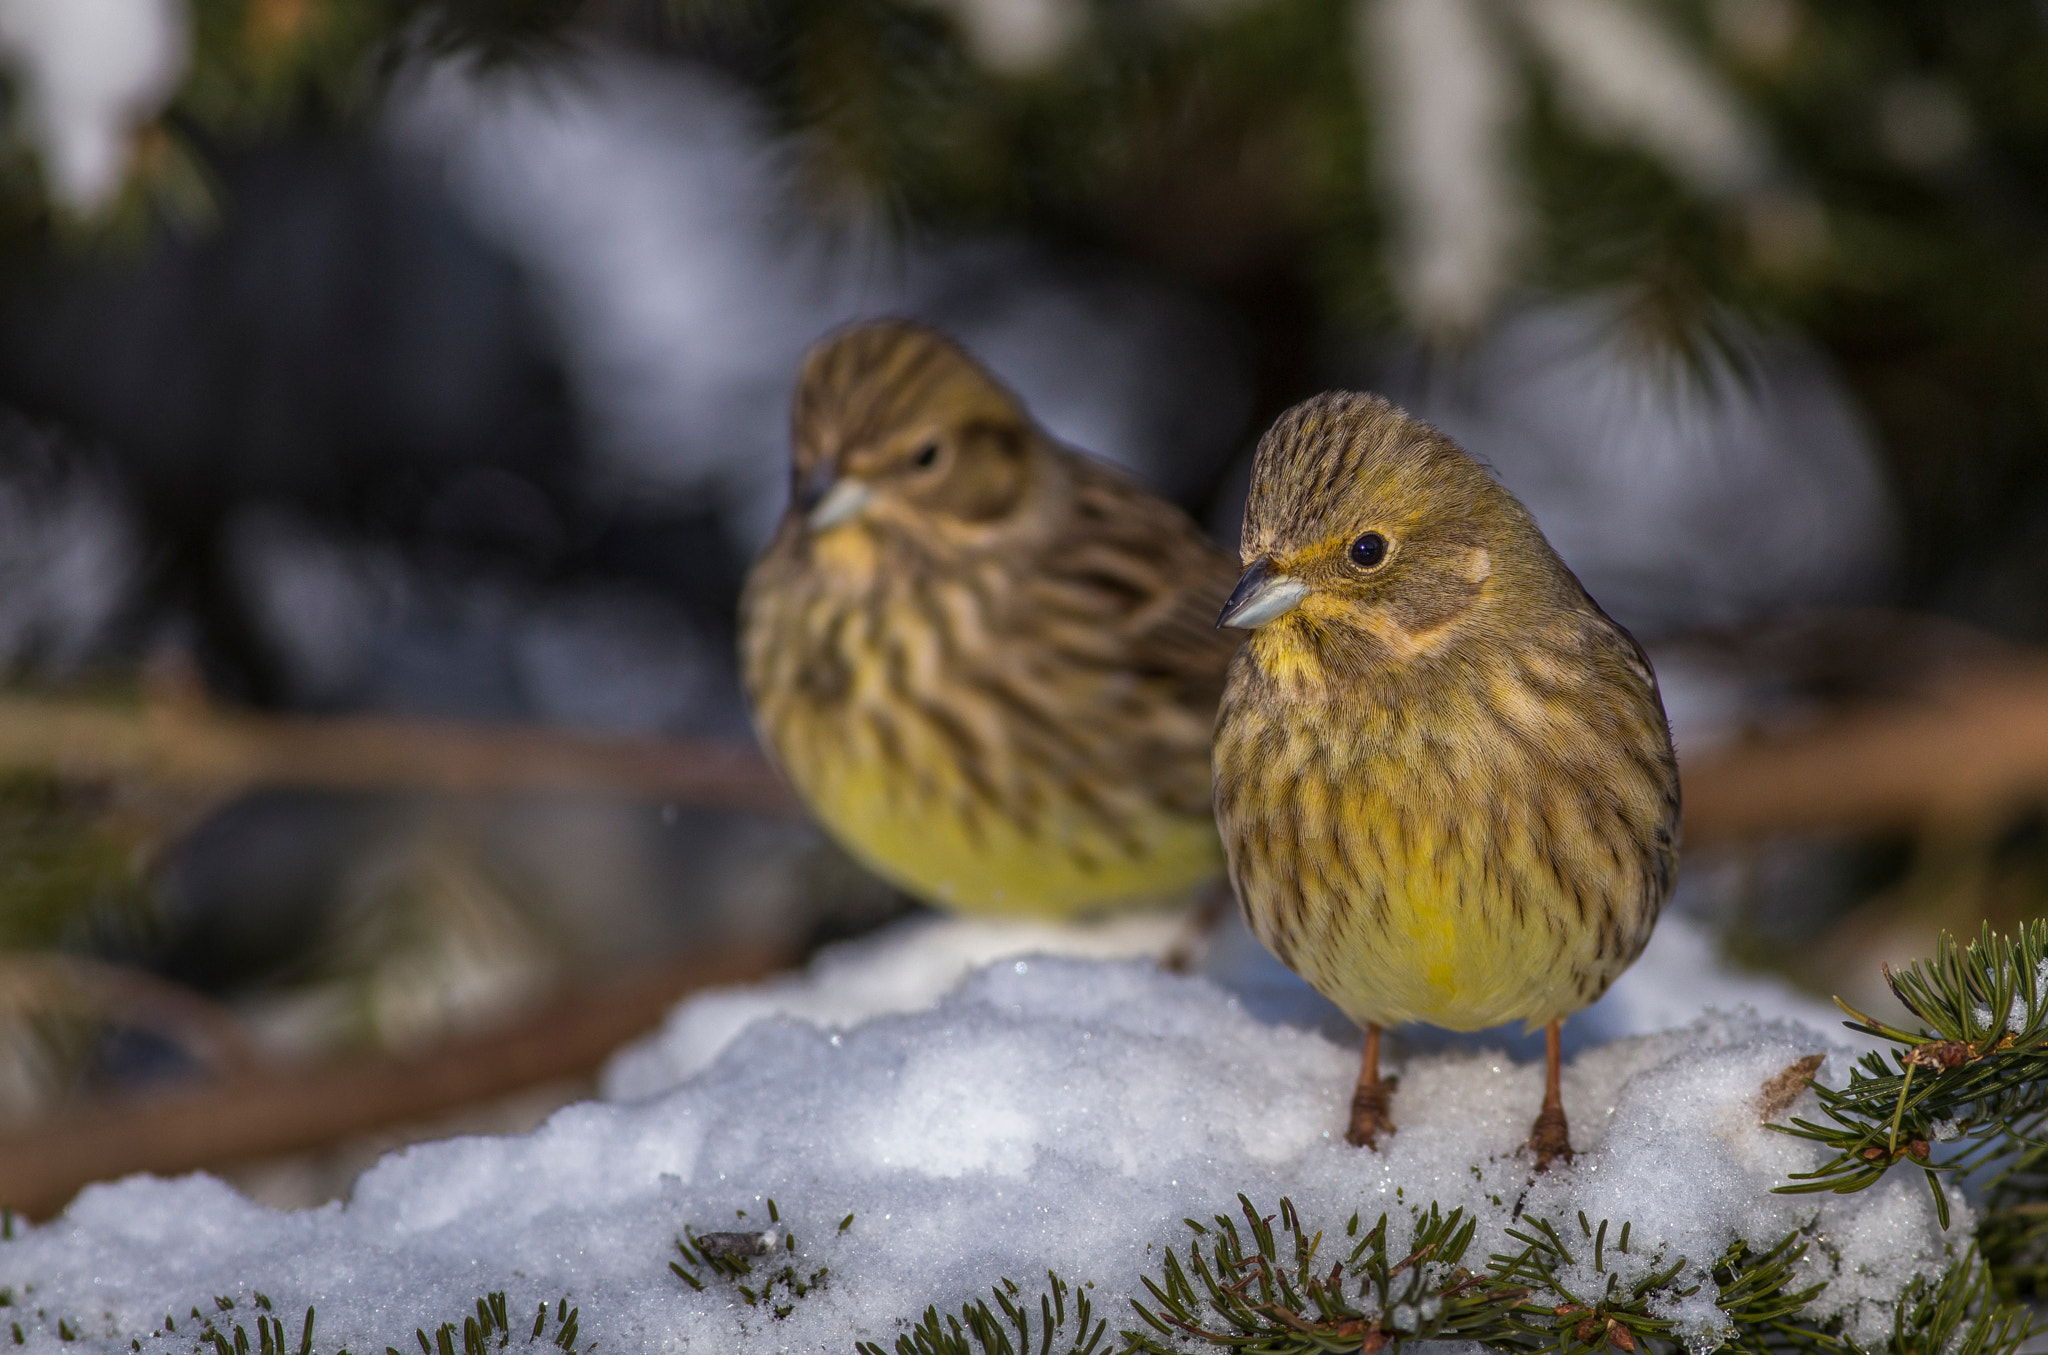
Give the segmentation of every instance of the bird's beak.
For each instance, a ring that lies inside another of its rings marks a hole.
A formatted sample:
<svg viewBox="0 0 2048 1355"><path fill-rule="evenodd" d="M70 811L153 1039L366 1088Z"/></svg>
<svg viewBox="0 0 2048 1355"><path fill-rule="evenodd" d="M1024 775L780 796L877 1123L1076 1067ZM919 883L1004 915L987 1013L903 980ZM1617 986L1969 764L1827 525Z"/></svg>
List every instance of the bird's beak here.
<svg viewBox="0 0 2048 1355"><path fill-rule="evenodd" d="M1255 629L1292 611L1310 592L1308 585L1279 571L1270 558L1262 558L1245 571L1223 608L1216 623L1219 628L1227 627Z"/></svg>
<svg viewBox="0 0 2048 1355"><path fill-rule="evenodd" d="M823 531L854 516L864 508L872 496L872 488L865 482L856 478L839 476L835 467L827 463L816 468L798 484L795 493L795 506L806 515L807 525L812 532Z"/></svg>

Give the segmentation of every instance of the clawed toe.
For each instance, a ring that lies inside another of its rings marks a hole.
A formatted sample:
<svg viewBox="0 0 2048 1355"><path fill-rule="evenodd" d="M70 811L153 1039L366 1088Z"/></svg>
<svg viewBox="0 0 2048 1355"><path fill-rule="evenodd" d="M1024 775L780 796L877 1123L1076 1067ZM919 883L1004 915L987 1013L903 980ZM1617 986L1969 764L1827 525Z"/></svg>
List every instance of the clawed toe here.
<svg viewBox="0 0 2048 1355"><path fill-rule="evenodd" d="M1538 1172L1546 1171L1554 1161L1561 1159L1568 1165L1573 1157L1561 1095L1561 1019L1549 1022L1546 1028L1545 1051L1545 1094L1542 1108L1533 1125L1528 1141Z"/></svg>
<svg viewBox="0 0 2048 1355"><path fill-rule="evenodd" d="M1395 1132L1389 1109L1395 1080L1378 1076L1381 1029L1375 1024L1368 1024L1365 1029L1360 1072L1352 1100L1346 1140L1354 1146L1376 1149L1380 1140Z"/></svg>
<svg viewBox="0 0 2048 1355"><path fill-rule="evenodd" d="M1381 1139L1391 1136L1396 1131L1390 1112L1393 1082L1387 1079L1360 1086L1354 1092L1346 1138L1354 1146L1377 1149Z"/></svg>
<svg viewBox="0 0 2048 1355"><path fill-rule="evenodd" d="M1575 1155L1569 1141L1567 1122L1561 1106L1546 1105L1535 1120L1527 1143L1535 1159L1536 1170L1540 1172L1547 1170L1553 1161L1562 1160L1567 1166Z"/></svg>

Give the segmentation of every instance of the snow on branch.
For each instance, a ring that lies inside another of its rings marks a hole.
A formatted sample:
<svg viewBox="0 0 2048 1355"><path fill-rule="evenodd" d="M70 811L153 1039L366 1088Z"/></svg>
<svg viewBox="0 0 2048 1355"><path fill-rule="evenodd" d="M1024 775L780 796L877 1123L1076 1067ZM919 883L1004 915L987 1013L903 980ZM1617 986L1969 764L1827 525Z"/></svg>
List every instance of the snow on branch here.
<svg viewBox="0 0 2048 1355"><path fill-rule="evenodd" d="M1896 1028L1842 1003L1851 1028L1895 1046L1863 1055L1842 1089L1815 1086L1824 1122L1800 1118L1774 1129L1826 1145L1835 1155L1814 1171L1795 1174L1783 1192L1856 1192L1876 1183L1896 1164L1907 1160L1925 1172L1946 1227L1948 1208L1935 1174L1989 1171L1992 1191L2011 1194L2037 1171L2048 1121L2048 920L2024 923L2015 939L1996 934L1986 925L1978 939L1962 946L1944 933L1934 957L1885 974L1894 996L1925 1024L1915 1033Z"/></svg>
<svg viewBox="0 0 2048 1355"><path fill-rule="evenodd" d="M1162 1283L1144 1280L1156 1307L1132 1303L1153 1333L1125 1332L1127 1352L1176 1355L1185 1342L1262 1355L1314 1355L1353 1348L1365 1355L1412 1341L1463 1340L1515 1355L1589 1355L1611 1348L1628 1354L1702 1348L1670 1316L1674 1302L1692 1297L1703 1285L1686 1281L1687 1258L1630 1254L1630 1226L1576 1219L1582 1237L1571 1238L1542 1218L1507 1232L1521 1249L1494 1253L1476 1271L1463 1264L1476 1227L1462 1209L1417 1211L1409 1250L1390 1265L1386 1214L1325 1274L1319 1272L1324 1232L1309 1235L1289 1199L1280 1201L1280 1231L1243 1196L1238 1197L1254 1247L1248 1250L1235 1219L1217 1214L1213 1228L1186 1221L1211 1250L1191 1244L1186 1266L1169 1250ZM1841 1323L1807 1314L1828 1283L1804 1284L1811 1229L1798 1229L1765 1250L1741 1239L1730 1244L1709 1271L1724 1321L1712 1348L1750 1352L1846 1352L1860 1348L1841 1337ZM2031 1332L2023 1311L1991 1303L1986 1267L1969 1254L1933 1283L1916 1278L1899 1304L1890 1352L1967 1350L1973 1355L2009 1355ZM1279 1236L1291 1243L1291 1261L1281 1260ZM1360 1219L1352 1215L1345 1236L1357 1237Z"/></svg>

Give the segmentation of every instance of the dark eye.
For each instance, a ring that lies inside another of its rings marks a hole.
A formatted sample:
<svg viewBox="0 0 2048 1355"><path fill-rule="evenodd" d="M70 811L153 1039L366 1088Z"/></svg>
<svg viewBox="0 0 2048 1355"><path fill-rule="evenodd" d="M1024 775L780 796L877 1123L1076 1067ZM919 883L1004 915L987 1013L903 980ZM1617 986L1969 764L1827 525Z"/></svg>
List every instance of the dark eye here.
<svg viewBox="0 0 2048 1355"><path fill-rule="evenodd" d="M1376 567L1384 560L1387 549L1387 540L1378 532L1367 532L1352 543L1349 552L1351 562L1361 568L1368 569Z"/></svg>
<svg viewBox="0 0 2048 1355"><path fill-rule="evenodd" d="M937 463L941 449L939 443L935 441L924 443L913 455L910 462L917 469L928 469Z"/></svg>

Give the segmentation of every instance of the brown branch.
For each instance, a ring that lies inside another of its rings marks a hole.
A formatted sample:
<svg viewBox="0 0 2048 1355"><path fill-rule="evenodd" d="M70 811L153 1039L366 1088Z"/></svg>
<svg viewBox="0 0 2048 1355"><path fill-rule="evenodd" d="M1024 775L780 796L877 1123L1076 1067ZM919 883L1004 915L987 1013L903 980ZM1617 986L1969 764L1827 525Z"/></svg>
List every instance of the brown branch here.
<svg viewBox="0 0 2048 1355"><path fill-rule="evenodd" d="M464 793L588 792L784 816L802 812L792 794L756 747L735 741L601 737L539 727L356 717L275 716L223 709L192 699L157 699L125 708L83 701L0 695L0 767L35 768L81 778L131 778L222 793L270 785L351 791L407 789ZM2048 795L2048 665L2015 663L1984 668L1941 681L1919 698L1869 703L1799 731L1768 736L1685 762L1686 844L1706 846L1785 833L1899 827L1926 822L1978 821Z"/></svg>
<svg viewBox="0 0 2048 1355"><path fill-rule="evenodd" d="M1941 681L1917 699L1888 701L1851 709L1804 730L1763 738L1711 754L1682 765L1686 846L1691 847L1814 831L1847 831L1988 822L2048 796L2048 664L2027 663L1982 670Z"/></svg>
<svg viewBox="0 0 2048 1355"><path fill-rule="evenodd" d="M274 786L345 790L411 789L476 793L584 792L779 815L798 814L798 804L767 761L752 744L700 739L609 738L531 726L419 721L374 717L296 717L225 710L202 702L156 700L128 708L82 701L11 695L0 697L0 766L41 769L73 778L130 778L216 790Z"/></svg>
<svg viewBox="0 0 2048 1355"><path fill-rule="evenodd" d="M0 952L0 1009L23 1013L66 1012L153 1031L168 1037L214 1073L232 1076L252 1073L264 1060L253 1038L233 1012L192 989L138 967L81 956L50 953Z"/></svg>
<svg viewBox="0 0 2048 1355"><path fill-rule="evenodd" d="M732 743L601 739L542 730L359 718L322 720L227 713L176 701L125 711L76 702L0 697L0 765L35 766L70 775L139 777L206 788L289 785L344 789L419 788L469 792L585 791L774 813L794 812L794 802L758 751ZM571 999L511 1029L452 1042L417 1058L376 1060L306 1072L258 1076L87 1112L0 1139L0 1199L36 1217L53 1212L86 1182L138 1171L176 1172L319 1145L592 1069L619 1043L654 1024L676 997L701 986L759 978L789 957L749 953L673 966L628 985ZM1764 738L1686 762L1686 843L1704 847L1777 834L1983 821L2048 796L2048 664L2004 666L1947 679L1920 697L1853 708L1800 731Z"/></svg>
<svg viewBox="0 0 2048 1355"><path fill-rule="evenodd" d="M416 1057L371 1059L301 1072L248 1076L202 1089L157 1095L64 1117L0 1138L0 1201L35 1219L54 1213L84 1184L136 1172L175 1173L319 1146L388 1125L412 1122L538 1084L593 1071L619 1044L653 1027L678 998L706 986L755 980L785 966L795 957L775 951L737 951L717 957L676 962L601 991L576 995L501 1031L454 1040Z"/></svg>

